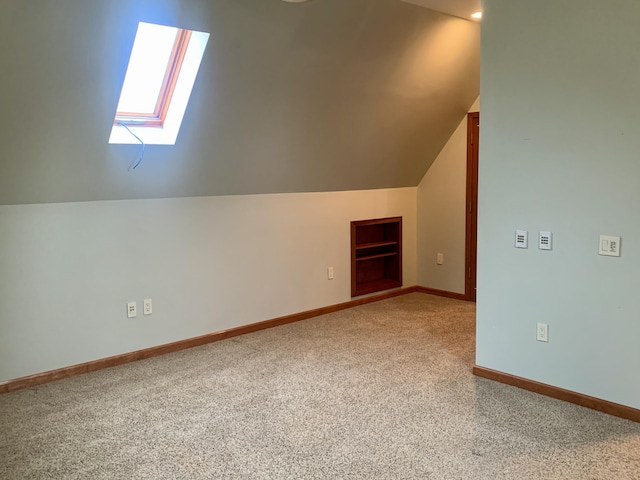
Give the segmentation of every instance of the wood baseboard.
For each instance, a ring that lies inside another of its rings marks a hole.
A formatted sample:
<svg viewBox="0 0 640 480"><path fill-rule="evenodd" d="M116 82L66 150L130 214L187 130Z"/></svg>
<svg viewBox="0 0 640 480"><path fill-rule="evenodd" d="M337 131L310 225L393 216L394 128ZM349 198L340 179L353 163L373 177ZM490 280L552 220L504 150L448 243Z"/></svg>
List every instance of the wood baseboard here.
<svg viewBox="0 0 640 480"><path fill-rule="evenodd" d="M447 291L430 288L428 287L416 286L416 291L422 293L451 298L459 300L468 301L467 297L463 294L454 292Z"/></svg>
<svg viewBox="0 0 640 480"><path fill-rule="evenodd" d="M619 404L571 391L538 382L476 365L473 368L474 375L527 390L539 394L595 410L632 421L640 423L640 410Z"/></svg>
<svg viewBox="0 0 640 480"><path fill-rule="evenodd" d="M416 292L416 286L387 291L383 293L357 299L342 303L289 315L217 332L127 353L96 360L6 381L0 383L0 394L31 387L74 376L157 356L211 343L233 337L299 321L394 297Z"/></svg>

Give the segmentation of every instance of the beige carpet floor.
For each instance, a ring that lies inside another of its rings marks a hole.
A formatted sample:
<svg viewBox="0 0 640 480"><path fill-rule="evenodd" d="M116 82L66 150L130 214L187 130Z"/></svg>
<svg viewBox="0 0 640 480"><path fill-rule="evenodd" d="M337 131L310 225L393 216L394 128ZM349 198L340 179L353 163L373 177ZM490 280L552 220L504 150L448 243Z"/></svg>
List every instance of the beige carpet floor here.
<svg viewBox="0 0 640 480"><path fill-rule="evenodd" d="M475 304L416 293L188 350L0 396L0 479L524 479L640 479L640 425L473 376Z"/></svg>

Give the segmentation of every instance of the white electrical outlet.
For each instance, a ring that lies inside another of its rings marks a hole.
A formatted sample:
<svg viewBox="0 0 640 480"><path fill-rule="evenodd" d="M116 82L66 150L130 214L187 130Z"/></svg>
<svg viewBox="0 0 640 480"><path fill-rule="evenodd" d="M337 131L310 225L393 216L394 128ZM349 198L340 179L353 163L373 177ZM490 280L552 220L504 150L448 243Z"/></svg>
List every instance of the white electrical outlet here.
<svg viewBox="0 0 640 480"><path fill-rule="evenodd" d="M537 340L541 342L548 342L548 324L542 323L537 323Z"/></svg>
<svg viewBox="0 0 640 480"><path fill-rule="evenodd" d="M132 318L137 316L137 303L135 302L128 302L127 305L127 316L128 318Z"/></svg>
<svg viewBox="0 0 640 480"><path fill-rule="evenodd" d="M146 315L150 315L153 313L152 306L152 299L145 299L143 303L143 314Z"/></svg>
<svg viewBox="0 0 640 480"><path fill-rule="evenodd" d="M334 279L334 267L331 266L327 268L327 277L329 280Z"/></svg>
<svg viewBox="0 0 640 480"><path fill-rule="evenodd" d="M444 256L443 253L437 253L437 256L436 261L437 265L443 265L444 260Z"/></svg>
<svg viewBox="0 0 640 480"><path fill-rule="evenodd" d="M528 232L525 230L516 230L515 235L515 247L518 248L527 249L528 247Z"/></svg>

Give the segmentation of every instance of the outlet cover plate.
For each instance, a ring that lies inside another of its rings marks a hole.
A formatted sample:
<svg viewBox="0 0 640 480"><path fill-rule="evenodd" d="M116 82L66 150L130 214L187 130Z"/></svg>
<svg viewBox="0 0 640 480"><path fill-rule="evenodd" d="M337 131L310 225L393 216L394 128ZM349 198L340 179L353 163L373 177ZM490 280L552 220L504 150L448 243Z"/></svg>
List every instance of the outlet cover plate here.
<svg viewBox="0 0 640 480"><path fill-rule="evenodd" d="M541 342L548 342L548 324L542 323L537 323L537 334L536 339Z"/></svg>
<svg viewBox="0 0 640 480"><path fill-rule="evenodd" d="M137 316L137 304L134 300L134 302L128 302L127 305L127 316L128 318L132 318Z"/></svg>

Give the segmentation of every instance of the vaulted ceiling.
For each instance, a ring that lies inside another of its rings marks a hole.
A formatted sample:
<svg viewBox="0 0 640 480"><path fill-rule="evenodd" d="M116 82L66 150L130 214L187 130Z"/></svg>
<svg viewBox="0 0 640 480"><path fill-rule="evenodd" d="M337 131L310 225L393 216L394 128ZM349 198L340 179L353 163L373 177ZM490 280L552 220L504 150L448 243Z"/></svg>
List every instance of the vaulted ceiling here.
<svg viewBox="0 0 640 480"><path fill-rule="evenodd" d="M294 5L275 0L98 0L8 0L0 3L0 58L4 67L0 80L0 101L5 113L0 118L0 204L211 195L365 189L416 186L479 93L479 24L397 0L320 0ZM209 32L211 36L176 146L147 146L143 163L133 173L126 170L137 151L137 145L109 145L107 141L138 21L169 24Z"/></svg>
<svg viewBox="0 0 640 480"><path fill-rule="evenodd" d="M472 14L482 10L482 0L401 0L403 1L441 12L444 13L466 19L470 19Z"/></svg>

